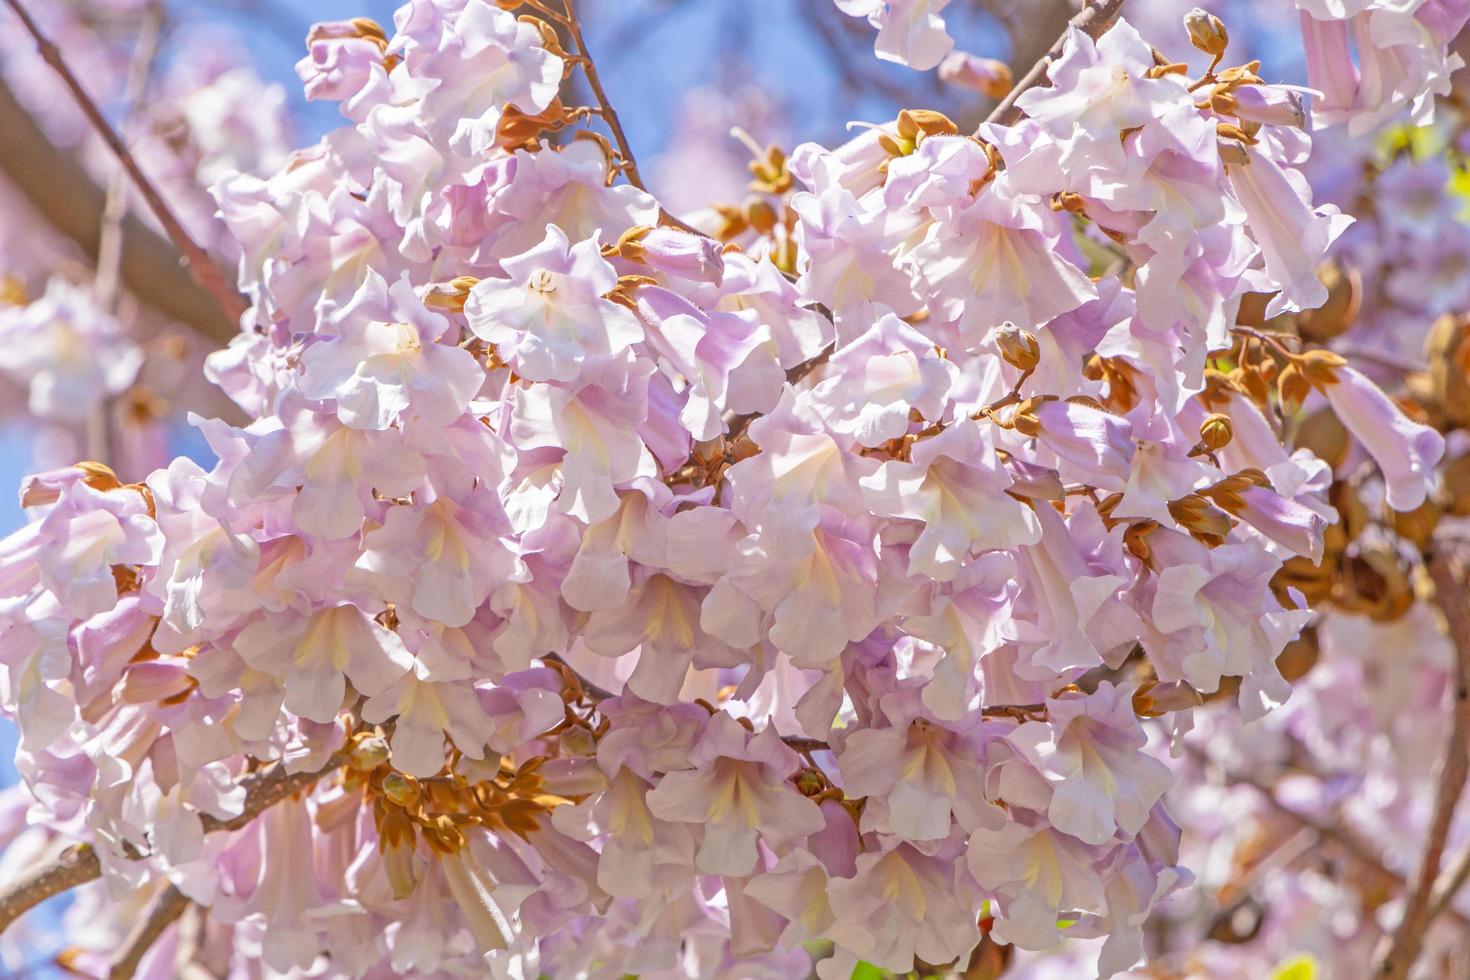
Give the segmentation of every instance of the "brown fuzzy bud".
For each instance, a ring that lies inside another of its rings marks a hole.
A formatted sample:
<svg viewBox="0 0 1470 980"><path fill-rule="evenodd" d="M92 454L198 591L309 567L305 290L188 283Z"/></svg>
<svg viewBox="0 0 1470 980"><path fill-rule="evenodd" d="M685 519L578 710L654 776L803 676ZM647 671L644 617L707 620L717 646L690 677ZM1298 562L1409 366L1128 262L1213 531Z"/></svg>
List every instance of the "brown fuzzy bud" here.
<svg viewBox="0 0 1470 980"><path fill-rule="evenodd" d="M1463 426L1470 425L1470 317L1449 314L1442 317L1433 324L1426 345L1426 353L1429 366L1428 393L1433 402L1433 407L1451 422Z"/></svg>
<svg viewBox="0 0 1470 980"><path fill-rule="evenodd" d="M1222 542L1233 528L1233 522L1225 512L1197 494L1190 494L1185 497L1169 502L1167 506L1170 515L1192 534L1212 546Z"/></svg>
<svg viewBox="0 0 1470 980"><path fill-rule="evenodd" d="M1218 413L1212 413L1202 423L1200 429L1201 443L1207 451L1214 452L1223 448L1230 443L1233 437L1233 424L1229 416Z"/></svg>
<svg viewBox="0 0 1470 980"><path fill-rule="evenodd" d="M383 794L388 800L396 805L407 808L417 803L421 795L420 788L418 782L414 777L394 771L385 776L382 783Z"/></svg>
<svg viewBox="0 0 1470 980"><path fill-rule="evenodd" d="M1337 373L1338 369L1347 365L1347 360L1334 352L1323 349L1313 349L1305 352L1293 358L1293 362L1299 369L1304 379L1314 387L1323 388L1336 384L1338 380Z"/></svg>
<svg viewBox="0 0 1470 980"><path fill-rule="evenodd" d="M1033 371L1038 364L1040 357L1039 343L1034 335L1007 321L996 331L996 342L1002 356L1009 364L1023 371Z"/></svg>
<svg viewBox="0 0 1470 980"><path fill-rule="evenodd" d="M1335 262L1328 262L1317 270L1317 275L1328 291L1328 300L1319 309L1302 311L1296 318L1297 330L1305 339L1318 343L1323 343L1341 334L1354 324L1360 310L1363 289L1360 274L1354 269L1345 269Z"/></svg>
<svg viewBox="0 0 1470 980"><path fill-rule="evenodd" d="M1441 468L1441 475L1446 497L1448 501L1448 513L1458 517L1470 516L1470 453L1452 459Z"/></svg>
<svg viewBox="0 0 1470 980"><path fill-rule="evenodd" d="M780 218L779 214L773 205L765 198L752 196L741 205L742 214L747 224L760 234L768 234L773 231L779 222Z"/></svg>
<svg viewBox="0 0 1470 980"><path fill-rule="evenodd" d="M1312 386L1305 376L1298 362L1294 361L1284 367L1276 378L1278 395L1284 411L1288 414L1293 414L1300 409L1303 402L1310 393Z"/></svg>
<svg viewBox="0 0 1470 980"><path fill-rule="evenodd" d="M1376 544L1370 547L1361 547L1356 554L1345 557L1339 568L1339 575L1332 594L1333 603L1347 611L1363 614L1378 622L1392 621L1404 615L1414 603L1415 597L1412 582L1406 569L1396 553L1385 544Z"/></svg>
<svg viewBox="0 0 1470 980"><path fill-rule="evenodd" d="M1443 508L1432 500L1427 500L1414 510L1399 512L1385 507L1387 521L1389 525L1399 536L1412 543L1422 551L1427 550L1435 530L1443 513Z"/></svg>
<svg viewBox="0 0 1470 980"><path fill-rule="evenodd" d="M1191 44L1201 51L1217 59L1224 55L1229 42L1228 32L1220 18L1196 6L1184 16L1184 25L1188 33Z"/></svg>

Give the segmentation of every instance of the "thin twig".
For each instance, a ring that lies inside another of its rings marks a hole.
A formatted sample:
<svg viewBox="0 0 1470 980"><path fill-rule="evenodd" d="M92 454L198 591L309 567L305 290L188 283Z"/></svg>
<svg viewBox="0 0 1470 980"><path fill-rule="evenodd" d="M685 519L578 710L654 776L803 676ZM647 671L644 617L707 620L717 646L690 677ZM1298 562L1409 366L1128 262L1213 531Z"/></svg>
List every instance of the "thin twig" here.
<svg viewBox="0 0 1470 980"><path fill-rule="evenodd" d="M131 980L144 957L167 928L178 920L191 903L171 882L163 888L150 904L145 916L138 921L128 935L109 969L108 980Z"/></svg>
<svg viewBox="0 0 1470 980"><path fill-rule="evenodd" d="M99 245L94 282L96 304L107 313L115 313L120 283L127 202L128 177L124 168L117 166L109 177L99 233ZM126 125L145 95L163 24L163 8L159 2L149 3L140 27L127 79L120 125ZM104 394L93 407L88 417L86 438L88 458L113 464L113 398Z"/></svg>
<svg viewBox="0 0 1470 980"><path fill-rule="evenodd" d="M1341 820L1322 820L1296 809L1279 798L1271 788L1257 781L1249 775L1225 771L1221 773L1227 785L1246 786L1253 790L1279 815L1289 820L1298 827L1311 829L1324 839L1334 844L1368 871L1386 882L1403 885L1403 878L1387 867L1373 848ZM1189 745L1185 750L1201 764L1214 767L1213 761L1199 748ZM1451 915L1462 928L1470 929L1470 918L1450 909Z"/></svg>
<svg viewBox="0 0 1470 980"><path fill-rule="evenodd" d="M108 182L101 227L94 289L99 306L110 313L114 310L120 281L121 260L123 249L123 220L127 212L128 173L124 167L118 166L111 175ZM160 3L149 3L140 27L127 79L120 124L126 126L145 96L163 24L163 9Z"/></svg>
<svg viewBox="0 0 1470 980"><path fill-rule="evenodd" d="M1429 370L1428 365L1414 358L1353 343L1339 342L1331 348L1334 352L1351 359L1370 361L1390 369L1412 374L1422 374Z"/></svg>
<svg viewBox="0 0 1470 980"><path fill-rule="evenodd" d="M1442 876L1436 887L1428 914L1430 925L1448 910L1470 877L1470 847L1466 847Z"/></svg>
<svg viewBox="0 0 1470 980"><path fill-rule="evenodd" d="M1016 101L1026 91L1042 83L1050 66L1062 53L1071 28L1075 28L1094 39L1098 38L1113 24L1123 4L1123 0L1095 0L1069 21L1068 30L1064 31L1048 52L1039 59L1016 83L1012 89L990 113L985 122L1003 125L1012 125L1021 118L1021 110L1016 107Z"/></svg>
<svg viewBox="0 0 1470 980"><path fill-rule="evenodd" d="M217 980L206 963L205 945L207 941L208 910L197 904L190 904L184 910L180 920L174 967L177 980Z"/></svg>
<svg viewBox="0 0 1470 980"><path fill-rule="evenodd" d="M566 18L565 23L576 50L572 53L578 57L586 78L600 107L600 114L614 137L622 162L622 170L629 184L641 190L646 190L638 171L636 161L618 116L603 87L594 61L587 47L573 0L562 0Z"/></svg>
<svg viewBox="0 0 1470 980"><path fill-rule="evenodd" d="M1436 881L1450 830L1470 772L1470 594L1466 588L1467 567L1455 548L1443 547L1428 558L1427 568L1435 587L1435 602L1446 619L1454 654L1454 669L1449 734L1440 771L1433 813L1414 885L1407 893L1401 919L1390 939L1380 946L1373 974L1386 980L1404 980L1417 959L1431 919L1430 914Z"/></svg>
<svg viewBox="0 0 1470 980"><path fill-rule="evenodd" d="M619 697L615 693L594 683L586 678L561 656L555 653L547 653L540 658L544 661L555 665L566 672L582 689L590 701L597 703ZM1043 703L995 705L982 708L981 712L984 717L1003 718L1022 720L1039 715L1047 710L1044 702ZM827 741L803 736L782 736L782 742L799 752L830 751L832 746Z"/></svg>
<svg viewBox="0 0 1470 980"><path fill-rule="evenodd" d="M14 884L0 891L0 934L22 914L48 898L96 879L101 875L100 858L89 843L70 845L56 858L27 874ZM247 792L241 815L231 819L222 820L209 814L201 814L204 833L242 828L265 810L295 793L308 788L319 778L342 767L348 758L344 750L331 755L324 766L308 772L288 773L280 764L242 779L241 785Z"/></svg>
<svg viewBox="0 0 1470 980"><path fill-rule="evenodd" d="M244 312L244 304L238 293L229 286L216 263L189 235L157 189L142 170L126 145L68 67L58 47L50 41L18 0L5 0L34 40L42 59L58 73L94 129L109 147L126 170L169 238L180 251L195 279L211 293L226 316L237 325Z"/></svg>

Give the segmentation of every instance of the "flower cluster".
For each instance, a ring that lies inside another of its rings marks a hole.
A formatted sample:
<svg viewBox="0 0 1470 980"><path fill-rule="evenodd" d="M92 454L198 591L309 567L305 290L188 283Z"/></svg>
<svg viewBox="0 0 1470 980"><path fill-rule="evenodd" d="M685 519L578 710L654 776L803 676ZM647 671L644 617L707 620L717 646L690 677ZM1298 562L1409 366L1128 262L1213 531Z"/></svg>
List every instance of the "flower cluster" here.
<svg viewBox="0 0 1470 980"><path fill-rule="evenodd" d="M943 115L911 110L837 148L770 149L752 164L754 200L703 235L669 218L604 138L546 139L592 115L557 94L586 54L566 17L488 0L411 0L388 31L367 20L317 25L299 70L311 98L337 100L348 123L265 179L229 173L215 185L221 215L239 244L246 329L207 369L251 421L196 420L218 459L209 470L182 458L133 485L90 463L32 477L21 496L38 519L0 545L0 704L22 727L20 763L39 820L94 849L115 888L175 890L210 912L212 954L232 967L323 975L796 976L808 969L807 943L831 944L819 974L846 978L860 959L894 971L967 960L983 941L1050 950L1067 937L1105 937L1096 971L1109 976L1142 960L1142 924L1159 901L1186 881L1159 742L1184 734L1203 696L1237 690L1243 716L1256 719L1290 693L1277 659L1312 615L1282 569L1324 555L1331 465L1284 442L1279 410L1323 398L1383 476L1392 508L1421 505L1444 443L1342 359L1236 326L1247 301L1273 316L1321 307L1331 296L1316 271L1349 219L1312 199L1301 170L1311 149L1298 93L1265 82L1252 62L1192 77L1120 21L1098 40L1076 29L1015 123L964 135ZM268 800L252 780L275 772L304 777L301 794ZM882 21L902 5L845 4ZM150 953L165 973L181 938Z"/></svg>

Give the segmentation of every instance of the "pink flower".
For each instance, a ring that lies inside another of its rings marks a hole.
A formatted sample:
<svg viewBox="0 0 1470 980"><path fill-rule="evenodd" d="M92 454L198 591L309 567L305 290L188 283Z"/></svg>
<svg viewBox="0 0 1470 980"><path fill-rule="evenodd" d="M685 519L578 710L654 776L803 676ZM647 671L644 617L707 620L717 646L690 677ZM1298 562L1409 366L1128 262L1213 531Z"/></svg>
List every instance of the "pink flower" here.
<svg viewBox="0 0 1470 980"><path fill-rule="evenodd" d="M1167 766L1137 751L1148 740L1132 710L1132 685L1116 686L1105 680L1093 695L1070 695L1047 700L1048 720L1023 722L1005 740L1043 775L1052 788L1047 816L1052 826L1089 844L1102 845L1120 834L1129 839L1142 829L1152 808L1172 781Z"/></svg>
<svg viewBox="0 0 1470 980"><path fill-rule="evenodd" d="M614 354L643 339L643 329L629 310L602 297L616 286L617 276L611 264L601 257L597 240L591 237L572 246L562 229L548 224L545 239L536 248L501 262L508 279L484 278L472 289L464 310L472 332L497 346L500 356L523 376L533 380L573 381L585 360L591 356Z"/></svg>
<svg viewBox="0 0 1470 980"><path fill-rule="evenodd" d="M954 45L954 40L947 34L941 13L950 0L835 0L838 9L850 16L866 17L871 25L879 30L874 47L879 58L904 65L920 71L933 69Z"/></svg>
<svg viewBox="0 0 1470 980"><path fill-rule="evenodd" d="M386 600L409 606L420 616L455 628L471 621L476 609L511 572L511 554L497 538L497 524L477 504L485 499L473 497L460 503L445 496L421 507L402 505L389 508L381 526L368 532L363 539L363 553L355 564L365 582L378 590Z"/></svg>
<svg viewBox="0 0 1470 980"><path fill-rule="evenodd" d="M797 757L770 727L753 736L727 714L716 714L689 753L690 768L666 774L646 797L649 810L662 821L702 824L703 835L694 863L704 873L739 877L750 874L757 866L757 834L774 847L794 844L826 825L819 808L785 781L799 766Z"/></svg>
<svg viewBox="0 0 1470 980"><path fill-rule="evenodd" d="M464 157L484 154L494 146L497 128L504 105L513 104L527 114L539 113L554 99L562 74L562 62L541 45L538 31L487 0L468 0L447 28L436 50L411 69L414 76L428 83L421 112L434 123L433 136Z"/></svg>
<svg viewBox="0 0 1470 980"><path fill-rule="evenodd" d="M949 220L935 223L929 238L912 252L910 261L930 303L946 317L957 320L962 336L973 342L1007 320L1031 331L1097 297L1096 289L1085 273L1070 261L1061 247L1061 228L1057 216L1040 202L1014 193L1004 176L988 185L972 203Z"/></svg>
<svg viewBox="0 0 1470 980"><path fill-rule="evenodd" d="M836 754L844 788L849 795L870 797L860 829L888 833L913 841L939 841L951 836L951 817L964 830L1000 824L1003 813L984 794L985 779L979 760L983 757L984 733L967 720L952 726L925 717L916 697L893 695L883 700L883 709L891 728L866 728L844 737Z"/></svg>
<svg viewBox="0 0 1470 980"><path fill-rule="evenodd" d="M961 51L953 51L939 64L938 73L941 79L952 84L976 90L994 99L1003 98L1012 87L1012 73L1005 63L989 58L985 58Z"/></svg>
<svg viewBox="0 0 1470 980"><path fill-rule="evenodd" d="M910 462L892 461L884 463L876 473L861 480L866 497L877 514L920 521L924 529L909 550L909 574L951 581L974 552L1036 544L1042 533L1032 509L1004 493L1013 483L999 462L988 431L969 419L964 419L935 436L915 443Z"/></svg>
<svg viewBox="0 0 1470 980"><path fill-rule="evenodd" d="M333 318L343 333L309 346L302 355L303 372L297 384L303 396L315 400L334 399L338 418L353 428L385 430L398 421L419 418L432 425L447 426L460 416L483 383L484 374L472 355L458 347L437 343L449 327L445 318L427 310L417 298L406 275L389 288L376 272L370 272L359 294Z"/></svg>
<svg viewBox="0 0 1470 980"><path fill-rule="evenodd" d="M1379 387L1356 369L1344 366L1333 369L1334 380L1322 389L1337 416L1359 442L1363 444L1378 465L1385 481L1389 506L1400 511L1414 510L1424 502L1436 466L1444 454L1444 438L1435 430L1410 420Z"/></svg>
<svg viewBox="0 0 1470 980"><path fill-rule="evenodd" d="M292 712L322 723L331 722L342 705L346 679L361 693L371 696L383 693L412 666L412 658L396 635L370 619L354 604L322 608L307 617L295 613L267 616L246 627L233 641L233 648L248 665L282 679L285 690L285 707Z"/></svg>

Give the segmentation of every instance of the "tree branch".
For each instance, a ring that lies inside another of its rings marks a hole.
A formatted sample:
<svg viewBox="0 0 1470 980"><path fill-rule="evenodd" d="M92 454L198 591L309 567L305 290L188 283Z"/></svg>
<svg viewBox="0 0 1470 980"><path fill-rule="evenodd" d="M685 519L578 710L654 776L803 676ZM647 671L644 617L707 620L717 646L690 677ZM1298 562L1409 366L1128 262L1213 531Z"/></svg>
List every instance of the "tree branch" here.
<svg viewBox="0 0 1470 980"><path fill-rule="evenodd" d="M94 129L113 152L183 258L194 278L211 295L225 317L237 326L245 308L242 298L227 282L213 259L191 238L154 185L143 172L128 148L69 68L56 45L48 39L18 0L5 0L34 40L41 56L60 76Z"/></svg>
<svg viewBox="0 0 1470 980"><path fill-rule="evenodd" d="M1420 954L1423 937L1430 924L1434 889L1449 832L1470 771L1470 593L1465 586L1467 569L1462 555L1445 543L1428 560L1428 570L1435 587L1435 600L1446 620L1454 652L1452 700L1449 734L1441 767L1433 814L1426 836L1424 851L1412 889L1407 892L1401 921L1389 940L1380 946L1373 974L1386 980L1404 980Z"/></svg>
<svg viewBox="0 0 1470 980"><path fill-rule="evenodd" d="M26 911L53 896L100 877L101 869L100 860L90 844L81 843L66 847L57 857L28 873L0 892L0 933Z"/></svg>
<svg viewBox="0 0 1470 980"><path fill-rule="evenodd" d="M145 955L167 928L178 920L191 903L173 884L167 884L152 901L145 916L135 924L109 969L108 980L131 980Z"/></svg>
<svg viewBox="0 0 1470 980"><path fill-rule="evenodd" d="M0 891L0 934L22 914L48 898L96 879L101 875L101 860L90 844L82 843L69 846L55 859L28 873L15 883ZM263 811L311 785L321 777L342 767L348 758L346 750L339 750L320 768L308 772L289 773L278 763L270 769L247 776L240 784L247 792L241 815L223 821L209 814L200 814L205 833L240 829L248 824Z"/></svg>
<svg viewBox="0 0 1470 980"><path fill-rule="evenodd" d="M73 154L56 147L6 86L0 83L0 131L5 134L0 156L0 169L53 228L76 243L89 259L98 260L106 196ZM120 279L129 292L167 317L187 325L221 346L234 337L239 327L222 313L214 298L183 269L178 251L137 217L129 215L122 221L122 234L128 243L121 256Z"/></svg>
<svg viewBox="0 0 1470 980"><path fill-rule="evenodd" d="M1010 125L1021 119L1021 112L1015 104L1020 95L1043 82L1050 66L1062 53L1071 28L1076 28L1094 39L1100 37L1112 24L1118 15L1124 0L1094 0L1069 21L1068 27L1045 54L1017 81L1012 89L990 113L985 122Z"/></svg>
<svg viewBox="0 0 1470 980"><path fill-rule="evenodd" d="M1453 902L1470 877L1470 847L1467 847L1457 858L1452 866L1446 870L1436 887L1428 914L1430 925L1452 907Z"/></svg>

